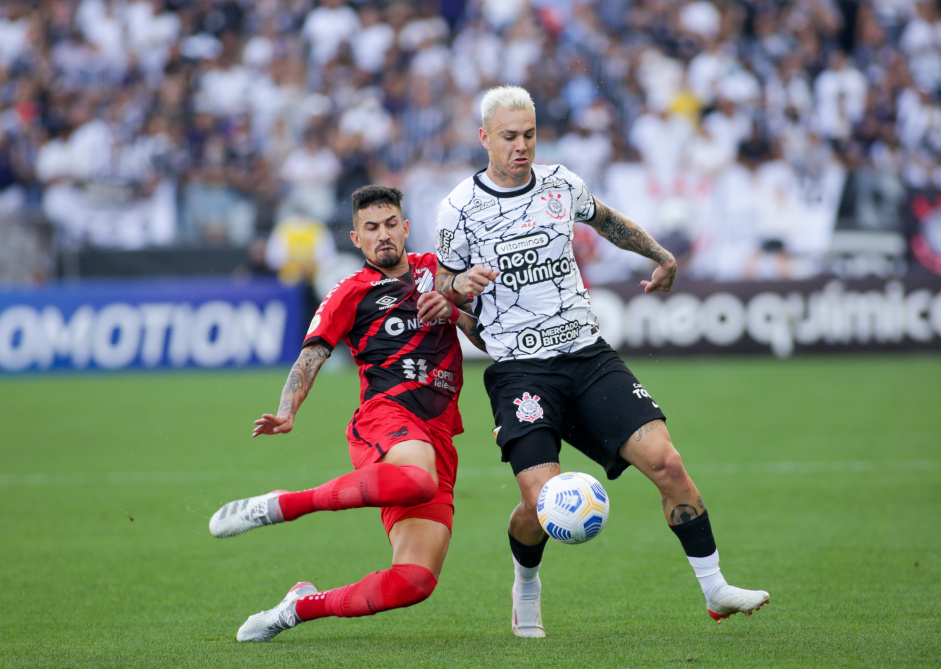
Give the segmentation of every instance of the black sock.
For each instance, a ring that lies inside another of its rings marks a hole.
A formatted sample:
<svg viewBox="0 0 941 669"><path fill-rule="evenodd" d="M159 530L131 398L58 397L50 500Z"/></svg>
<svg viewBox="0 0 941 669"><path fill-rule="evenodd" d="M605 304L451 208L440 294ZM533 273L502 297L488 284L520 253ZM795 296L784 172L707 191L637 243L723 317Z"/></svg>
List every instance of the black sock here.
<svg viewBox="0 0 941 669"><path fill-rule="evenodd" d="M549 537L548 535L544 536L540 543L530 546L523 544L516 539L508 532L509 541L512 553L514 557L521 566L528 568L536 567L541 563L543 552Z"/></svg>
<svg viewBox="0 0 941 669"><path fill-rule="evenodd" d="M703 514L694 519L684 523L670 527L679 539L688 557L702 558L710 556L716 551L716 547L709 518L705 510Z"/></svg>

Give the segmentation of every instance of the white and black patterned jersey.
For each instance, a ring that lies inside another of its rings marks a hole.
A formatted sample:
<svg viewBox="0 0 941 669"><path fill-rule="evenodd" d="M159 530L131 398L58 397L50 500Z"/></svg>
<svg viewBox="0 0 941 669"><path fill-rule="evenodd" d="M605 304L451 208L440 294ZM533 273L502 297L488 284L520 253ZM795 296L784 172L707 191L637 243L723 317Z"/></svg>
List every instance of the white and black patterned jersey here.
<svg viewBox="0 0 941 669"><path fill-rule="evenodd" d="M475 309L489 355L496 361L526 358L546 358L580 349L598 340L598 321L591 308L588 294L575 261L572 242L575 222L594 218L595 204L593 196L580 178L562 165L533 165L531 179L525 187L507 193L488 188L479 178L484 169L459 184L441 204L438 213L436 233L437 254L440 265L457 274L476 264L499 270L500 274L478 299Z"/></svg>

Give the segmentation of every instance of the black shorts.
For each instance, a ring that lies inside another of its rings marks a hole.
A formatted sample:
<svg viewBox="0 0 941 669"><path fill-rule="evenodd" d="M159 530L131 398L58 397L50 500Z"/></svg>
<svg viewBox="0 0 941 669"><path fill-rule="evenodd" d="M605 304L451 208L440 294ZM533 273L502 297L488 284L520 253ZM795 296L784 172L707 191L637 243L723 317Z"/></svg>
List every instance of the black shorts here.
<svg viewBox="0 0 941 669"><path fill-rule="evenodd" d="M502 448L502 461L514 463L515 474L518 460L510 453L526 440L513 442L533 431L549 427L556 437L555 451L535 455L528 449L525 457L531 461L529 465L559 461L559 438L566 441L604 468L608 479L616 479L630 464L618 455L619 448L635 431L648 422L659 419L665 420L665 415L617 354L605 341L599 341L574 353L562 354L549 359L530 359L496 362L486 369L484 379L494 415L497 444Z"/></svg>

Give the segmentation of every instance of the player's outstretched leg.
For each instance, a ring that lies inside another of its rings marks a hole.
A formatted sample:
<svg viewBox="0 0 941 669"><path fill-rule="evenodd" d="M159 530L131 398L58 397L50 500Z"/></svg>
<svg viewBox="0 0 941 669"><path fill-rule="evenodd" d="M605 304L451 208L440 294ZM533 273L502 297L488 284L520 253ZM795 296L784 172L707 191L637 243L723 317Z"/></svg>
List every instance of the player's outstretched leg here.
<svg viewBox="0 0 941 669"><path fill-rule="evenodd" d="M211 534L220 538L235 536L256 528L292 520L309 513L367 507L400 506L413 506L430 501L437 491L437 483L428 472L417 466L376 462L327 482L313 489L297 492L277 491L263 495L230 502L214 513L209 523Z"/></svg>
<svg viewBox="0 0 941 669"><path fill-rule="evenodd" d="M709 615L718 623L737 613L743 613L750 615L769 602L769 593L759 590L747 590L724 584L706 598Z"/></svg>
<svg viewBox="0 0 941 669"><path fill-rule="evenodd" d="M277 490L263 495L237 500L226 504L214 513L210 520L209 527L212 535L219 538L224 538L238 535L258 527L284 522L284 518L277 501L279 495L288 491Z"/></svg>
<svg viewBox="0 0 941 669"><path fill-rule="evenodd" d="M271 609L250 616L237 632L237 641L242 642L264 642L270 640L284 630L294 627L299 621L296 610L297 601L301 598L316 594L317 590L310 582L299 582L292 588L278 605Z"/></svg>
<svg viewBox="0 0 941 669"><path fill-rule="evenodd" d="M416 564L394 564L389 569L370 573L358 582L318 593L312 596L305 596L297 601L296 614L301 622L327 617L339 617L343 618L369 616L385 611L411 606L427 599L437 586L437 579L428 568Z"/></svg>

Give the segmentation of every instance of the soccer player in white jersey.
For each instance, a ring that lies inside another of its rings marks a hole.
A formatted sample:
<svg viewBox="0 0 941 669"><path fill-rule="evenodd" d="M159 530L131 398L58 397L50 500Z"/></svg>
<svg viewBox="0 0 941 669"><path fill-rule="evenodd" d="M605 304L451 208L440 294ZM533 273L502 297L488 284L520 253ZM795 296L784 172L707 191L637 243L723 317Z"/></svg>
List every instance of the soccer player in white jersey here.
<svg viewBox="0 0 941 669"><path fill-rule="evenodd" d="M581 179L562 165L533 165L536 137L535 107L527 90L506 85L489 90L482 100L479 137L489 156L489 166L460 183L439 206L436 236L438 262L436 289L459 305L474 297L479 333L493 362L483 377L491 402L502 459L511 464L522 496L509 521L509 541L515 567L511 624L516 636L545 637L541 614L539 569L548 537L536 519L537 494L546 482L560 472L559 455L563 439L601 465L611 480L633 465L659 488L667 524L678 537L700 583L709 613L718 622L738 612L750 614L769 601L768 592L728 586L719 568L719 558L704 501L684 467L666 426L664 413L601 335L571 248L575 221L585 221L613 244L657 262L650 281L640 282L646 292L670 290L676 273L675 258L632 221L593 197Z"/></svg>

